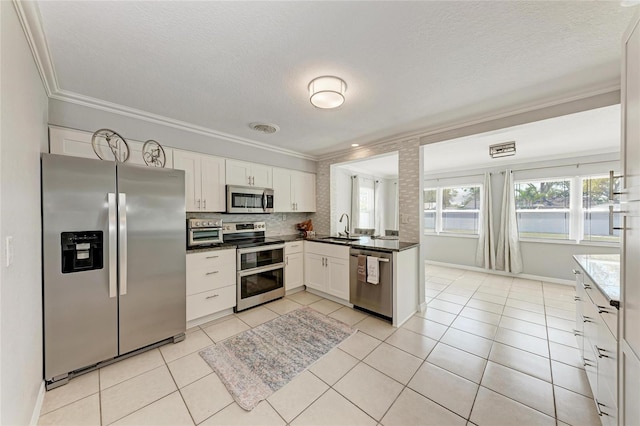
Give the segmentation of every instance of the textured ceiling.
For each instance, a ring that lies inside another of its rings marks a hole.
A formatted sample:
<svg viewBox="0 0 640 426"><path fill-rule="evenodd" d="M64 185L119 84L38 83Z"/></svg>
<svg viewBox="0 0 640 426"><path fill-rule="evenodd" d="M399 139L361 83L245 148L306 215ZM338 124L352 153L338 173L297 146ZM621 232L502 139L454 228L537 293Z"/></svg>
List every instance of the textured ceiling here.
<svg viewBox="0 0 640 426"><path fill-rule="evenodd" d="M222 132L315 156L343 149L353 142L364 143L484 114L619 84L620 39L635 9L620 7L619 2L540 2L536 1L418 2L157 2L39 1L42 24L60 89ZM315 77L327 74L338 75L347 81L346 103L336 111L315 110L308 101L307 84ZM263 135L249 129L248 124L259 120L276 124L282 129L274 135Z"/></svg>

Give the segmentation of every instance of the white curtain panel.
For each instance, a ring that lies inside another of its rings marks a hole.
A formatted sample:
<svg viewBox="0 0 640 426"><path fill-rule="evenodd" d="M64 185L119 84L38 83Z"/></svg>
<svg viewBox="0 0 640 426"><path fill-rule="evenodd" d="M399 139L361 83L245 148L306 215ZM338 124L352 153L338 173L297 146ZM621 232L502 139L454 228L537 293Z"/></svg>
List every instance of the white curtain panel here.
<svg viewBox="0 0 640 426"><path fill-rule="evenodd" d="M349 229L349 232L358 227L359 227L360 203L360 178L355 175L352 178L351 201L351 229ZM339 225L338 229L342 228Z"/></svg>
<svg viewBox="0 0 640 426"><path fill-rule="evenodd" d="M523 263L520 249L515 204L515 198L513 182L512 171L509 169L505 171L505 180L502 203L501 220L498 241L496 264L496 269L514 273L519 273L523 271Z"/></svg>
<svg viewBox="0 0 640 426"><path fill-rule="evenodd" d="M491 173L485 173L484 182L484 188L482 196L482 201L481 222L479 232L479 236L476 254L476 266L482 267L486 269L495 269L496 265L495 242L494 237L492 206Z"/></svg>

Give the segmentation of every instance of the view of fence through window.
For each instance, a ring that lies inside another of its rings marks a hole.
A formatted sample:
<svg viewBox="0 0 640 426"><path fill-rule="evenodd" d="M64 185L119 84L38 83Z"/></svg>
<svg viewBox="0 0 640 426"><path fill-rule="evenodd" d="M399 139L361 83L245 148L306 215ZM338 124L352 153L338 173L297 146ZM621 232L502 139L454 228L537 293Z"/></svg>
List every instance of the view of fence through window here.
<svg viewBox="0 0 640 426"><path fill-rule="evenodd" d="M620 179L616 178L613 183L613 194L610 193L610 181L609 176L595 176L582 179L582 203L584 218L584 240L595 241L618 242L620 238L620 231L612 228L616 227L620 227L620 214L614 212L619 212L619 197L615 197L615 193L620 191ZM610 205L613 209L610 212ZM610 201L610 196L613 201Z"/></svg>
<svg viewBox="0 0 640 426"><path fill-rule="evenodd" d="M469 186L434 188L424 189L424 224L426 232L438 232L477 235L479 230L479 223L481 192L481 187L479 186Z"/></svg>
<svg viewBox="0 0 640 426"><path fill-rule="evenodd" d="M570 179L564 180L545 180L522 182L515 182L515 197L518 228L520 237L529 238L556 239L569 239L570 233Z"/></svg>

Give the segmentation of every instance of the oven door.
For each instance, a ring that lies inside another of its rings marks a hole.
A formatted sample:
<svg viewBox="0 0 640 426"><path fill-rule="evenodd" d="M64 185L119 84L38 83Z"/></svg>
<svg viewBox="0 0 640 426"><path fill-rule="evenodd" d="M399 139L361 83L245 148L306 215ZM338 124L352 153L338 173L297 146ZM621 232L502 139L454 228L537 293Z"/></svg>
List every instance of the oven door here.
<svg viewBox="0 0 640 426"><path fill-rule="evenodd" d="M237 301L236 312L285 296L284 281L284 263L280 263L275 265L243 271L239 271L237 275Z"/></svg>
<svg viewBox="0 0 640 426"><path fill-rule="evenodd" d="M267 267L277 264L282 264L284 261L284 244L271 244L263 246L238 249L237 254L237 271L240 272L253 269Z"/></svg>
<svg viewBox="0 0 640 426"><path fill-rule="evenodd" d="M188 247L194 247L214 244L218 244L223 242L222 232L222 228L216 227L211 228L200 228L188 229Z"/></svg>

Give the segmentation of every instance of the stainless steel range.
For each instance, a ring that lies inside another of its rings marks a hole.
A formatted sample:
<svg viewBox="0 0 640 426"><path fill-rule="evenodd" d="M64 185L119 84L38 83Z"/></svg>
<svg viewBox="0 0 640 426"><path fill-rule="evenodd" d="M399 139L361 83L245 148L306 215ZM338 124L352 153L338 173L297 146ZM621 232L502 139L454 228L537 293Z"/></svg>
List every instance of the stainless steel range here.
<svg viewBox="0 0 640 426"><path fill-rule="evenodd" d="M237 247L237 303L234 311L238 312L285 296L284 281L284 241L274 238L266 238L266 222L243 222L241 223L224 223L223 230L223 239L225 243L234 243Z"/></svg>

